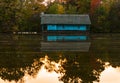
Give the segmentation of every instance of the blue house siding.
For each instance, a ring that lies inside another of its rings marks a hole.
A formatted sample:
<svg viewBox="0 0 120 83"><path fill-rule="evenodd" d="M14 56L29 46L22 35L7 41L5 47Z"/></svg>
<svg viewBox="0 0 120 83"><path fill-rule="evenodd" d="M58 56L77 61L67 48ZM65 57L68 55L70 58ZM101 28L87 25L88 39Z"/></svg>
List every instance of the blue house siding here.
<svg viewBox="0 0 120 83"><path fill-rule="evenodd" d="M50 31L86 31L87 30L87 26L85 25L47 25L47 30Z"/></svg>
<svg viewBox="0 0 120 83"><path fill-rule="evenodd" d="M88 39L88 37L83 35L78 35L80 36L76 35L78 36L47 36L47 41L84 41Z"/></svg>

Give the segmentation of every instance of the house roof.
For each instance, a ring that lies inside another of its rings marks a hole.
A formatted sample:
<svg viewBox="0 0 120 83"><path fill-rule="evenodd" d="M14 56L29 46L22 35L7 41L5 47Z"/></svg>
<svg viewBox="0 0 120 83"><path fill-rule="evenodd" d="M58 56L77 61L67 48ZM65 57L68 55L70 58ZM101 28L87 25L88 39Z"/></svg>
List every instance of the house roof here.
<svg viewBox="0 0 120 83"><path fill-rule="evenodd" d="M90 15L80 15L76 14L78 15L74 14L42 14L41 17L41 24L91 24L91 22L89 16Z"/></svg>

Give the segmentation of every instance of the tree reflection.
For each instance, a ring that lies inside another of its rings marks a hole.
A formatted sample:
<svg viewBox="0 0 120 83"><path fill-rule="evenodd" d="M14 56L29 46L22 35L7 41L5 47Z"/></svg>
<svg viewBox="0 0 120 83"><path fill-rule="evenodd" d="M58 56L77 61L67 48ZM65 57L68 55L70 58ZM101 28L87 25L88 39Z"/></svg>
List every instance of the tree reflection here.
<svg viewBox="0 0 120 83"><path fill-rule="evenodd" d="M33 57L29 55L27 55L24 57L19 57L19 58L15 56L17 55L12 56L8 55L4 55L4 57L7 56L9 56L9 59L5 58L0 58L0 76L3 80L7 80L12 81L12 80L17 81L23 78L26 73L34 77L38 72L40 70L42 63L40 61L36 61L42 56L37 57L39 56L35 57Z"/></svg>
<svg viewBox="0 0 120 83"><path fill-rule="evenodd" d="M91 48L92 54L93 54L97 57L99 58L104 62L109 62L111 66L116 67L114 68L119 67L120 67L120 60L119 62L120 58L120 50L119 52L120 48L120 34L105 34L107 35L103 34L105 35L91 36L93 37L92 44L93 44Z"/></svg>
<svg viewBox="0 0 120 83"><path fill-rule="evenodd" d="M0 71L0 76L2 79L12 81L12 80L17 81L23 77L24 75L24 71L23 71L18 68L8 68L10 69L6 68L1 68Z"/></svg>
<svg viewBox="0 0 120 83"><path fill-rule="evenodd" d="M41 40L35 39L39 37L29 35L28 36L24 35L6 35L4 37L0 37L3 39L0 42L3 42L0 45L1 45L0 50L0 76L3 80L14 81L18 81L23 78L26 73L32 76L35 76L38 72L41 67L42 63L39 60L40 57L43 57L39 50L39 44L38 42ZM30 42L33 40L34 37L34 42ZM37 43L37 46L36 44Z"/></svg>
<svg viewBox="0 0 120 83"><path fill-rule="evenodd" d="M7 40L7 42L0 44L3 47L0 47L0 76L3 80L7 80L11 81L13 80L17 82L18 81L24 77L26 73L34 77L36 76L42 65L43 66L47 69L48 72L56 71L54 72L58 73L62 75L59 77L59 80L64 82L65 83L93 83L93 81L99 81L99 79L101 72L105 69L104 64L105 66L105 62L109 62L113 67L119 67L120 65L119 58L120 60L119 53L119 47L120 43L118 43L118 41L114 44L112 43L113 41L116 42L116 40L109 41L112 39L108 36L106 37L109 39L106 39L102 37L103 39L98 38L94 37L92 37L96 39L92 40L92 44L90 49L89 52L44 52L40 52L40 46L39 44L40 40L38 40L39 36L26 36L22 35L24 36L12 36L12 38L11 38L7 36L7 37L8 38L3 40L5 41ZM118 48L117 48L113 46L117 46L118 44ZM34 42L33 40L34 38ZM112 45L112 49L111 47Z"/></svg>
<svg viewBox="0 0 120 83"><path fill-rule="evenodd" d="M50 52L48 56L47 54L44 60L43 58L43 62L45 66L45 67L49 72L54 71L58 73L61 73L61 77L58 78L65 83L72 82L82 81L84 83L92 83L94 81L99 81L99 77L100 73L104 70L104 63L100 60L95 57L92 57L88 54L90 53L81 53L77 52L79 53L73 52L67 52L65 53L61 53L60 55L60 53L53 55L50 54ZM60 65L57 68L55 64L56 63ZM57 55L58 58L59 56L59 59L55 59Z"/></svg>

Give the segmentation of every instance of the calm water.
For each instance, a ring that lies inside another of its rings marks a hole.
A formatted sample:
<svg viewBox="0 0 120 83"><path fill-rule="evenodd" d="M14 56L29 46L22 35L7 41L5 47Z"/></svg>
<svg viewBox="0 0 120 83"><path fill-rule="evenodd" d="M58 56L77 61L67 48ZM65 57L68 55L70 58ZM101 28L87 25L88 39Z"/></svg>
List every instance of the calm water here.
<svg viewBox="0 0 120 83"><path fill-rule="evenodd" d="M58 51L46 52L42 52L41 49L41 39L40 35L2 35L1 33L0 38L0 83L120 83L120 34L94 35L91 36L92 39L90 48L88 52L78 52L62 51L56 52Z"/></svg>

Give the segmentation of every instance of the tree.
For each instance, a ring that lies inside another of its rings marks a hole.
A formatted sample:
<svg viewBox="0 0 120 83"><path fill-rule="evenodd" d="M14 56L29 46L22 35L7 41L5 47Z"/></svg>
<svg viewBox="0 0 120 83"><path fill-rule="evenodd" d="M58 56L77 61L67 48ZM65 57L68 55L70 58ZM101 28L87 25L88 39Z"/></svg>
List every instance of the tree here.
<svg viewBox="0 0 120 83"><path fill-rule="evenodd" d="M66 0L65 9L66 9L66 13L70 13L79 14L89 14L90 8L90 1L92 0Z"/></svg>
<svg viewBox="0 0 120 83"><path fill-rule="evenodd" d="M1 0L0 3L1 3L0 6L0 25L2 28L1 27L1 32L9 32L20 31L18 30L23 31L29 31L36 27L38 28L40 25L35 21L39 21L35 19L38 18L40 17L38 17L41 12L45 11L45 7L46 8L42 3L43 0Z"/></svg>
<svg viewBox="0 0 120 83"><path fill-rule="evenodd" d="M44 4L42 4L42 1L44 0L25 0L27 1L23 1L21 7L21 13L20 11L21 18L19 20L19 25L18 23L20 31L38 31L39 26L40 28L40 22L39 24L40 20L40 13L45 11L46 8Z"/></svg>
<svg viewBox="0 0 120 83"><path fill-rule="evenodd" d="M80 14L89 14L90 12L90 4L91 0L78 0L77 5L77 11L76 12Z"/></svg>
<svg viewBox="0 0 120 83"><path fill-rule="evenodd" d="M115 3L111 6L111 8L109 12L109 17L108 18L110 22L110 26L109 26L111 30L111 32L120 32L120 3L117 2ZM114 10L114 11L113 12L113 10Z"/></svg>
<svg viewBox="0 0 120 83"><path fill-rule="evenodd" d="M108 13L107 13L105 8L102 6L98 7L94 12L95 13L91 15L92 25L92 27L95 27L91 29L93 33L94 32L109 32L110 30L109 26Z"/></svg>
<svg viewBox="0 0 120 83"><path fill-rule="evenodd" d="M54 2L52 4L48 5L48 10L47 8L46 13L51 14L64 14L65 13L65 9L64 8L61 4Z"/></svg>
<svg viewBox="0 0 120 83"><path fill-rule="evenodd" d="M18 4L20 3L16 0L1 0L0 3L1 1L0 9L0 13L1 11L0 16L0 21L1 31L5 32L9 32L13 30L13 26L14 28L16 25L16 29L17 31L16 20L16 12L20 11L19 10L18 6L19 8Z"/></svg>
<svg viewBox="0 0 120 83"><path fill-rule="evenodd" d="M101 0L91 0L91 4L90 13L93 14L96 8L97 9L100 5Z"/></svg>
<svg viewBox="0 0 120 83"><path fill-rule="evenodd" d="M100 0L96 1L98 0L93 0L91 3L91 11L90 16L91 14L92 27L95 27L91 29L93 33L94 32L110 32L110 28L109 25L110 27L110 22L108 18L109 18L109 14L110 8L113 2L110 2L106 0L102 0L100 3Z"/></svg>

